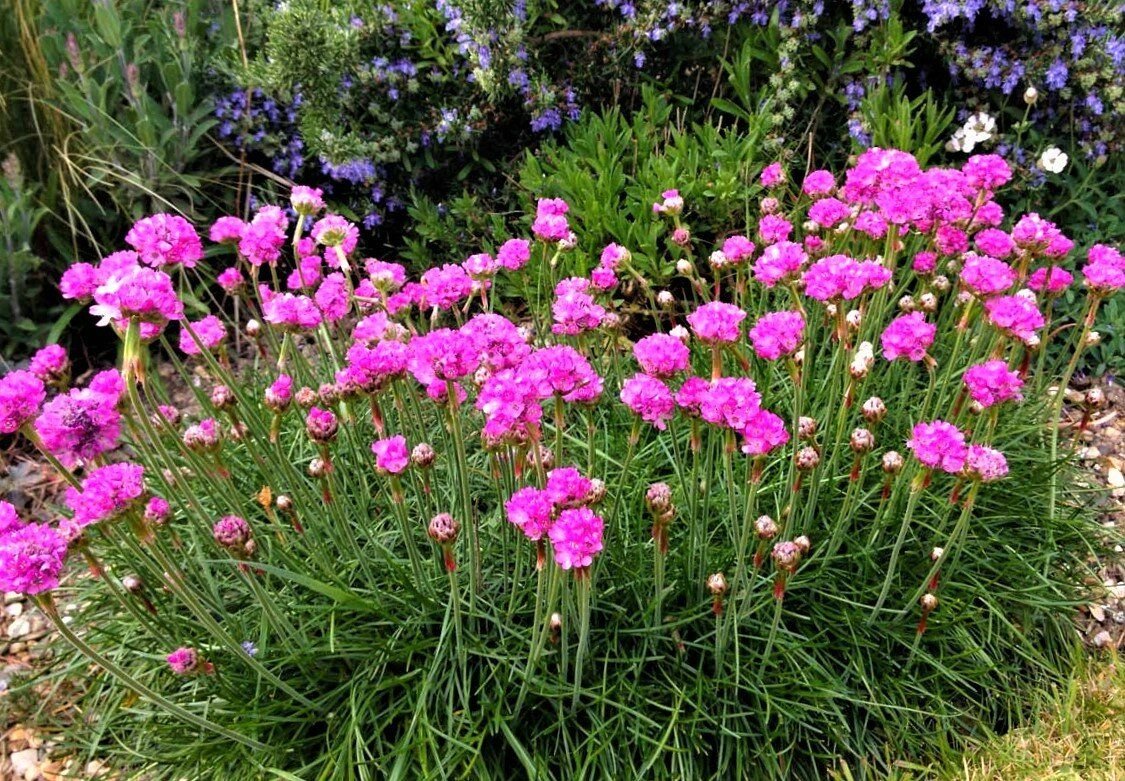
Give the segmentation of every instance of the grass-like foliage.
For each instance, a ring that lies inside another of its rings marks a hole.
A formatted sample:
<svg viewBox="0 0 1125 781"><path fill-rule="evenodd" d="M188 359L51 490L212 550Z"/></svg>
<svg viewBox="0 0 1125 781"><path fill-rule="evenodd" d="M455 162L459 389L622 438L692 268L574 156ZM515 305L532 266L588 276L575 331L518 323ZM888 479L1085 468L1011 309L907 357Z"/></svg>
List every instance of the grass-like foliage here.
<svg viewBox="0 0 1125 781"><path fill-rule="evenodd" d="M55 617L54 589L79 593L85 610L60 631L109 675L92 679L82 707L93 716L69 737L118 762L171 778L633 778L820 777L840 760L877 768L900 756L935 758L983 725L1004 725L1023 714L1033 691L1064 676L1076 650L1069 609L1078 601L1089 522L1073 503L1056 441L1060 396L1046 391L1072 374L1101 302L1125 281L1121 254L1096 245L1084 266L1088 316L1074 329L1050 321L1054 297L1070 280L1072 242L1035 214L1008 220L992 197L1011 174L998 156L972 157L962 169L921 169L906 152L870 150L838 179L825 170L791 183L776 163L760 172L754 234L703 248L691 242L691 206L675 190L652 194L678 292L652 290L624 246L586 247L563 201L540 201L531 235L407 281L401 266L353 256L355 226L321 211L320 193L297 187L291 213L267 205L249 222L224 217L210 232L232 264L217 275L224 297L210 295L200 237L184 220L161 214L138 222L127 238L132 250L66 272L61 288L122 334L122 366L68 391L65 353L47 347L27 371L0 379L0 431L22 431L73 483L61 521L41 525L4 514L2 587L31 593ZM180 410L150 357L164 353L198 402ZM1073 358L1061 371L1044 360L1051 339L1069 339ZM66 552L85 560L96 577L59 580Z"/></svg>

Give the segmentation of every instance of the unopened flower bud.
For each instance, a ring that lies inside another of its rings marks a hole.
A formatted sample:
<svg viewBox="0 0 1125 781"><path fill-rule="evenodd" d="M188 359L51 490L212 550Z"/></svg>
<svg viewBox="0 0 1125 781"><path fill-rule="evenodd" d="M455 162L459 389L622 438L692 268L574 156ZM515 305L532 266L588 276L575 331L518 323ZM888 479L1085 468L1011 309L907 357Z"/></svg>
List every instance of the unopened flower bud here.
<svg viewBox="0 0 1125 781"><path fill-rule="evenodd" d="M599 478L592 478L590 482L590 487L586 499L587 505L596 505L600 503L605 499L607 492L607 487L604 481Z"/></svg>
<svg viewBox="0 0 1125 781"><path fill-rule="evenodd" d="M326 444L330 442L336 437L338 430L338 421L335 415L330 411L315 407L310 410L306 419L306 431L311 440L319 444Z"/></svg>
<svg viewBox="0 0 1125 781"><path fill-rule="evenodd" d="M718 597L725 595L728 589L728 584L727 580L722 572L718 572L711 575L707 578L707 587L713 596Z"/></svg>
<svg viewBox="0 0 1125 781"><path fill-rule="evenodd" d="M562 618L561 614L557 612L553 612L549 619L549 627L552 633L556 633L560 631L562 626Z"/></svg>
<svg viewBox="0 0 1125 781"><path fill-rule="evenodd" d="M862 407L862 413L865 420L869 423L876 424L882 421L886 414L887 410L885 405L881 398L877 397L871 397L865 401Z"/></svg>
<svg viewBox="0 0 1125 781"><path fill-rule="evenodd" d="M756 536L762 540L770 540L777 536L779 532L779 526L769 515L761 515L755 522L754 526Z"/></svg>
<svg viewBox="0 0 1125 781"><path fill-rule="evenodd" d="M690 261L684 258L677 260L675 267L678 274L685 276L691 276L694 270Z"/></svg>
<svg viewBox="0 0 1125 781"><path fill-rule="evenodd" d="M657 304L663 308L671 308L675 303L675 299L672 293L666 290L663 290L658 293L656 298Z"/></svg>
<svg viewBox="0 0 1125 781"><path fill-rule="evenodd" d="M795 457L796 467L802 471L810 471L818 466L820 461L820 454L814 447L806 446L798 450Z"/></svg>
<svg viewBox="0 0 1125 781"><path fill-rule="evenodd" d="M646 505L653 513L661 513L673 505L672 495L672 491L669 485L663 482L658 482L650 485L646 491L645 500Z"/></svg>
<svg viewBox="0 0 1125 781"><path fill-rule="evenodd" d="M809 440L813 438L817 431L817 422L814 418L806 416L800 416L798 422L798 438L802 440Z"/></svg>
<svg viewBox="0 0 1125 781"><path fill-rule="evenodd" d="M944 275L936 275L931 282L931 286L937 291L942 293L947 292L950 288L950 280Z"/></svg>
<svg viewBox="0 0 1125 781"><path fill-rule="evenodd" d="M975 400L970 403L969 408L969 412L974 415L979 415L983 413L986 408L983 403Z"/></svg>
<svg viewBox="0 0 1125 781"><path fill-rule="evenodd" d="M875 442L873 434L868 429L860 427L853 430L851 434L849 443L852 450L857 453L866 453L873 449Z"/></svg>
<svg viewBox="0 0 1125 781"><path fill-rule="evenodd" d="M934 547L931 552L930 557L932 561L936 562L941 559L945 552L942 547Z"/></svg>
<svg viewBox="0 0 1125 781"><path fill-rule="evenodd" d="M845 317L846 323L851 330L858 330L862 323L862 314L857 308L852 310L848 311Z"/></svg>
<svg viewBox="0 0 1125 781"><path fill-rule="evenodd" d="M772 549L771 556L778 570L792 574L797 568L802 554L801 549L795 541L784 541L775 544Z"/></svg>
<svg viewBox="0 0 1125 781"><path fill-rule="evenodd" d="M289 513L293 511L294 507L294 502L288 495L282 494L277 496L275 502L278 510L283 513Z"/></svg>
<svg viewBox="0 0 1125 781"><path fill-rule="evenodd" d="M681 325L677 325L669 330L669 334L686 344L690 341L690 333L688 329Z"/></svg>
<svg viewBox="0 0 1125 781"><path fill-rule="evenodd" d="M558 248L562 251L569 251L575 249L578 244L578 237L572 230L567 236L558 242Z"/></svg>
<svg viewBox="0 0 1125 781"><path fill-rule="evenodd" d="M917 304L913 296L909 295L904 295L899 299L898 304L899 310L905 313L909 313L915 311L917 307Z"/></svg>
<svg viewBox="0 0 1125 781"><path fill-rule="evenodd" d="M212 390L210 402L218 409L227 409L233 406L236 400L233 391L229 386L223 385L218 385Z"/></svg>
<svg viewBox="0 0 1125 781"><path fill-rule="evenodd" d="M340 399L340 389L333 383L324 383L319 386L317 394L320 403L330 407L336 405Z"/></svg>
<svg viewBox="0 0 1125 781"><path fill-rule="evenodd" d="M967 291L961 290L957 295L955 300L956 306L962 307L972 300L972 294Z"/></svg>
<svg viewBox="0 0 1125 781"><path fill-rule="evenodd" d="M887 451L882 458L882 467L884 472L891 475L898 474L902 469L904 465L904 460L901 454L896 451Z"/></svg>
<svg viewBox="0 0 1125 781"><path fill-rule="evenodd" d="M309 476L315 479L319 479L325 477L331 469L329 463L319 457L315 457L309 461L308 472Z"/></svg>
<svg viewBox="0 0 1125 781"><path fill-rule="evenodd" d="M136 595L140 593L144 588L144 584L141 578L134 574L124 576L121 580L121 585L128 593Z"/></svg>
<svg viewBox="0 0 1125 781"><path fill-rule="evenodd" d="M440 545L449 545L455 542L458 536L460 529L460 523L448 513L440 513L432 518L428 527L428 534L433 541Z"/></svg>
<svg viewBox="0 0 1125 781"><path fill-rule="evenodd" d="M802 224L803 232L807 234L814 235L819 233L821 228L820 224L812 220L807 220Z"/></svg>
<svg viewBox="0 0 1125 781"><path fill-rule="evenodd" d="M412 450L411 455L411 462L413 466L422 469L427 469L432 466L436 458L436 454L433 448L427 443L418 443Z"/></svg>
<svg viewBox="0 0 1125 781"><path fill-rule="evenodd" d="M793 542L803 555L807 554L811 546L811 541L806 535L802 535L795 538Z"/></svg>
<svg viewBox="0 0 1125 781"><path fill-rule="evenodd" d="M690 232L687 228L681 227L674 230L671 237L671 242L681 247L686 247L690 244L691 238Z"/></svg>
<svg viewBox="0 0 1125 781"><path fill-rule="evenodd" d="M769 215L776 214L780 209L780 201L775 197L769 196L761 200L760 207L761 213Z"/></svg>
<svg viewBox="0 0 1125 781"><path fill-rule="evenodd" d="M309 409L315 405L319 400L316 391L306 386L299 389L293 398L302 409Z"/></svg>
<svg viewBox="0 0 1125 781"><path fill-rule="evenodd" d="M930 292L924 292L919 298L919 306L924 312L931 313L936 312L938 305L938 301L936 296Z"/></svg>
<svg viewBox="0 0 1125 781"><path fill-rule="evenodd" d="M838 308L836 304L832 303L828 303L825 307L825 311L829 318L835 318L838 312Z"/></svg>
<svg viewBox="0 0 1125 781"><path fill-rule="evenodd" d="M1091 408L1096 409L1105 406L1107 399L1104 391L1100 388L1095 387L1090 389L1085 393L1084 400L1085 404Z"/></svg>
<svg viewBox="0 0 1125 781"><path fill-rule="evenodd" d="M610 332L618 330L621 325L621 317L615 312L607 311L602 317L600 328L605 331Z"/></svg>
<svg viewBox="0 0 1125 781"><path fill-rule="evenodd" d="M245 328L246 333L249 338L253 340L257 340L260 337L262 328L261 324L257 319L252 319L247 321Z"/></svg>
<svg viewBox="0 0 1125 781"><path fill-rule="evenodd" d="M919 601L923 611L930 613L938 607L938 598L932 593L924 593Z"/></svg>
<svg viewBox="0 0 1125 781"><path fill-rule="evenodd" d="M213 525L213 534L215 542L239 558L250 558L256 550L256 545L253 539L251 527L245 519L234 515L229 515L221 518Z"/></svg>
<svg viewBox="0 0 1125 781"><path fill-rule="evenodd" d="M1023 95L1024 102L1029 105L1033 105L1037 102L1039 94L1035 86L1028 86Z"/></svg>
<svg viewBox="0 0 1125 781"><path fill-rule="evenodd" d="M1087 335L1084 345L1086 347L1091 347L1100 344L1101 340L1101 336L1099 332L1095 331L1090 331Z"/></svg>

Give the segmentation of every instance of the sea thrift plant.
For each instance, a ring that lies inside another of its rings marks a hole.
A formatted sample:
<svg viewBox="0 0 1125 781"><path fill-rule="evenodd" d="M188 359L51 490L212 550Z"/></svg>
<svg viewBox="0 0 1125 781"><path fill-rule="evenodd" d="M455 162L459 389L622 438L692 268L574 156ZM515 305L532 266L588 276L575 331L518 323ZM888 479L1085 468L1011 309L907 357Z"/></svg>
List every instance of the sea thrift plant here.
<svg viewBox="0 0 1125 781"><path fill-rule="evenodd" d="M205 261L180 222L142 219L127 252L67 271L59 287L122 338L122 367L69 387L67 360L56 348L0 379L0 434L42 452L69 485L59 508L33 519L0 502L0 571L5 589L33 595L67 640L108 675L85 695L95 707L134 693L146 708L115 710L114 741L200 729L209 738L176 767L190 776L199 762L298 776L362 775L509 774L536 748L595 733L615 742L615 770L583 749L533 757L553 777L612 776L627 765L695 778L723 775L726 761L755 762L766 776L822 777L826 756L876 762L885 737L956 742L963 719L1017 708L1019 693L1068 669L1073 631L1063 606L1077 602L1087 526L1073 499L1057 437L1064 387L1092 336L1102 304L1125 283L1120 251L1103 243L1080 255L1048 220L1003 214L1004 160L971 158L959 169L927 168L901 150L869 149L845 172L817 171L791 184L780 164L752 172L766 193L743 237L693 235L692 182L671 182L642 201L679 280L658 292L633 267L631 249L588 234L562 199L543 199L516 238L463 248L462 259L412 274L394 260L360 257L359 226L323 211L320 193L298 187L288 205L260 204L250 223L216 222ZM1065 276L1078 277L1087 310L1069 324L1050 304ZM63 622L53 590L80 593L81 612ZM151 364L160 359L184 374L187 402ZM1065 367L1049 359L1050 341L1065 340ZM180 299L221 275L213 296Z"/></svg>

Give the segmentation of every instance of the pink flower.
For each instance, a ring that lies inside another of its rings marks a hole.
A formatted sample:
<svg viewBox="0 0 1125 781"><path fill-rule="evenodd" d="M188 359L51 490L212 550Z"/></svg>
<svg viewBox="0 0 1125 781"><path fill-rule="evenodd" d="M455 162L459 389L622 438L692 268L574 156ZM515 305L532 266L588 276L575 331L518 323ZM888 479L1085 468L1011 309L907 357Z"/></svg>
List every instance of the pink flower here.
<svg viewBox="0 0 1125 781"><path fill-rule="evenodd" d="M1053 266L1035 269L1028 280L1028 287L1037 292L1044 293L1049 296L1057 296L1067 289L1073 281L1073 275L1061 267Z"/></svg>
<svg viewBox="0 0 1125 781"><path fill-rule="evenodd" d="M821 169L815 170L807 174L802 184L802 191L807 195L814 196L830 194L835 187L835 180L833 174L829 171Z"/></svg>
<svg viewBox="0 0 1125 781"><path fill-rule="evenodd" d="M965 471L971 478L985 483L997 481L1007 475L1009 470L1006 459L1002 452L993 448L974 444L969 447L965 467Z"/></svg>
<svg viewBox="0 0 1125 781"><path fill-rule="evenodd" d="M20 518L14 506L6 501L0 501L0 538L4 537L11 533L25 526L25 522Z"/></svg>
<svg viewBox="0 0 1125 781"><path fill-rule="evenodd" d="M926 322L924 313L913 312L895 318L882 333L881 339L886 360L892 361L902 357L914 362L922 361L925 357L928 349L933 343L937 329L937 325Z"/></svg>
<svg viewBox="0 0 1125 781"><path fill-rule="evenodd" d="M843 300L853 300L863 293L881 287L891 280L891 271L875 261L859 261L844 255L833 255L820 259L805 270L803 277L806 295L819 301Z"/></svg>
<svg viewBox="0 0 1125 781"><path fill-rule="evenodd" d="M107 398L107 403L118 404L126 389L123 377L116 369L109 369L98 372L87 384L88 390Z"/></svg>
<svg viewBox="0 0 1125 781"><path fill-rule="evenodd" d="M1016 272L1007 264L995 258L967 251L964 256L960 279L964 287L979 297L984 298L1005 292L1015 284L1017 277Z"/></svg>
<svg viewBox="0 0 1125 781"><path fill-rule="evenodd" d="M962 169L968 183L977 190L988 191L994 191L1008 182L1012 177L1011 169L1001 156L995 154L973 155L963 164Z"/></svg>
<svg viewBox="0 0 1125 781"><path fill-rule="evenodd" d="M422 274L420 293L422 297L421 303L425 308L434 307L443 310L450 310L473 293L473 280L461 265L446 264L442 266L430 268Z"/></svg>
<svg viewBox="0 0 1125 781"><path fill-rule="evenodd" d="M575 507L585 504L589 499L593 485L591 480L580 473L576 467L561 467L548 471L545 491L555 505L562 507Z"/></svg>
<svg viewBox="0 0 1125 781"><path fill-rule="evenodd" d="M677 190L671 189L663 192L661 201L654 203L652 207L654 214L674 216L679 214L683 211L684 205L684 200Z"/></svg>
<svg viewBox="0 0 1125 781"><path fill-rule="evenodd" d="M886 235L888 228L887 222L884 216L878 212L870 211L863 211L858 214L853 224L854 229L867 235L873 238L882 238Z"/></svg>
<svg viewBox="0 0 1125 781"><path fill-rule="evenodd" d="M345 255L350 255L355 249L358 243L359 233L356 226L341 216L329 213L317 221L313 226L310 232L311 236L319 245L330 248L339 247Z"/></svg>
<svg viewBox="0 0 1125 781"><path fill-rule="evenodd" d="M436 381L445 382L451 380L458 380L473 374L480 363L480 353L477 344L471 336L461 331L443 328L412 338L409 347L408 368L417 381L426 386Z"/></svg>
<svg viewBox="0 0 1125 781"><path fill-rule="evenodd" d="M0 536L0 589L6 592L14 592L27 595L33 595L56 588L63 570L67 553L67 542L56 530L45 524L32 523L10 531Z"/></svg>
<svg viewBox="0 0 1125 781"><path fill-rule="evenodd" d="M941 255L956 255L968 251L969 243L967 234L963 231L950 225L941 225L935 235L934 244Z"/></svg>
<svg viewBox="0 0 1125 781"><path fill-rule="evenodd" d="M523 239L509 239L497 251L496 259L500 266L510 271L517 271L526 265L530 258L530 241Z"/></svg>
<svg viewBox="0 0 1125 781"><path fill-rule="evenodd" d="M214 315L210 315L189 324L195 335L194 339L186 326L180 330L179 347L185 354L194 356L201 353L200 345L208 350L213 350L222 344L227 335L226 327L220 319Z"/></svg>
<svg viewBox="0 0 1125 781"><path fill-rule="evenodd" d="M190 426L183 433L182 440L185 446L192 450L205 451L217 450L221 445L221 431L217 422L212 418L208 418Z"/></svg>
<svg viewBox="0 0 1125 781"><path fill-rule="evenodd" d="M712 382L700 400L700 416L707 422L741 433L755 420L755 416L760 408L761 396L756 390L755 383L749 378L732 378L719 378Z"/></svg>
<svg viewBox="0 0 1125 781"><path fill-rule="evenodd" d="M405 437L401 435L396 435L391 437L377 440L372 443L371 448L376 460L376 470L383 474L402 474L410 464L410 454Z"/></svg>
<svg viewBox="0 0 1125 781"><path fill-rule="evenodd" d="M808 257L801 245L787 241L782 241L765 248L761 256L754 265L754 278L769 288L780 283L786 283L796 278L800 273Z"/></svg>
<svg viewBox="0 0 1125 781"><path fill-rule="evenodd" d="M639 372L624 382L620 395L621 401L633 412L659 430L665 430L669 419L674 415L676 405L671 390L660 380Z"/></svg>
<svg viewBox="0 0 1125 781"><path fill-rule="evenodd" d="M585 358L569 345L555 345L533 351L518 369L521 376L536 389L538 395L542 400L558 394L567 402L590 403L597 401L603 390L603 382Z"/></svg>
<svg viewBox="0 0 1125 781"><path fill-rule="evenodd" d="M95 291L102 281L98 269L89 263L76 263L68 267L61 277L59 285L60 292L63 298L69 300L87 301L92 298Z"/></svg>
<svg viewBox="0 0 1125 781"><path fill-rule="evenodd" d="M702 305L686 318L697 338L708 344L733 343L739 339L741 323L747 314L735 305L716 301Z"/></svg>
<svg viewBox="0 0 1125 781"><path fill-rule="evenodd" d="M0 379L0 434L12 434L36 416L46 396L45 386L42 380L29 371L17 370L9 373Z"/></svg>
<svg viewBox="0 0 1125 781"><path fill-rule="evenodd" d="M506 519L522 531L529 540L538 541L548 532L552 524L554 504L546 491L529 486L518 490L505 502Z"/></svg>
<svg viewBox="0 0 1125 781"><path fill-rule="evenodd" d="M193 648L187 647L181 647L166 656L166 661L173 672L177 675L187 675L197 670L199 663L198 653Z"/></svg>
<svg viewBox="0 0 1125 781"><path fill-rule="evenodd" d="M209 232L209 237L212 242L223 244L239 244L247 224L240 218L233 216L222 216L213 223Z"/></svg>
<svg viewBox="0 0 1125 781"><path fill-rule="evenodd" d="M313 441L320 444L326 444L330 442L336 437L339 425L337 417L332 411L314 406L308 412L306 416L306 432Z"/></svg>
<svg viewBox="0 0 1125 781"><path fill-rule="evenodd" d="M70 361L65 349L57 344L49 344L38 350L32 357L29 364L29 370L46 384L55 384L65 379L69 373L70 367Z"/></svg>
<svg viewBox="0 0 1125 781"><path fill-rule="evenodd" d="M293 291L310 290L320 282L323 276L323 258L319 255L304 255L298 258L296 267L289 275L286 281L286 289Z"/></svg>
<svg viewBox="0 0 1125 781"><path fill-rule="evenodd" d="M705 379L695 376L686 378L674 396L678 407L689 417L699 417L701 413L701 407L704 399L710 389L710 383Z"/></svg>
<svg viewBox="0 0 1125 781"><path fill-rule="evenodd" d="M1021 390L1024 383L1017 372L1008 369L1007 363L1002 360L991 360L970 367L963 373L963 381L972 399L986 408L1005 401L1022 399Z"/></svg>
<svg viewBox="0 0 1125 781"><path fill-rule="evenodd" d="M741 449L743 453L753 456L762 456L789 441L789 435L782 419L774 413L760 409L752 414L747 424L740 432L745 439Z"/></svg>
<svg viewBox="0 0 1125 781"><path fill-rule="evenodd" d="M112 275L95 290L94 297L95 305L90 308L90 313L101 318L99 325L104 325L110 321L119 321L132 319L161 326L171 320L180 320L183 314L183 305L176 294L175 287L170 277L162 271L137 266L119 275Z"/></svg>
<svg viewBox="0 0 1125 781"><path fill-rule="evenodd" d="M1002 259L1010 256L1015 249L1015 244L1010 235L1004 231L994 228L989 228L978 232L974 238L974 243L979 250L986 255Z"/></svg>
<svg viewBox="0 0 1125 781"><path fill-rule="evenodd" d="M916 254L913 259L912 264L912 270L921 275L928 275L933 274L936 269L937 255L932 252L924 251Z"/></svg>
<svg viewBox="0 0 1125 781"><path fill-rule="evenodd" d="M599 291L605 291L613 289L618 284L618 279L615 272L610 268L600 264L591 271L590 280L592 286Z"/></svg>
<svg viewBox="0 0 1125 781"><path fill-rule="evenodd" d="M135 223L126 235L125 240L139 255L142 263L155 267L182 265L189 268L194 267L203 256L202 243L193 226L184 218L174 215L160 213L142 219Z"/></svg>
<svg viewBox="0 0 1125 781"><path fill-rule="evenodd" d="M682 341L669 334L656 333L645 337L636 342L633 348L633 354L644 372L658 378L668 378L687 369L690 361L690 351Z"/></svg>
<svg viewBox="0 0 1125 781"><path fill-rule="evenodd" d="M144 468L140 465L122 462L99 467L88 473L81 483L81 489L68 487L63 501L73 513L73 519L78 525L83 526L113 519L138 504L144 493Z"/></svg>
<svg viewBox="0 0 1125 781"><path fill-rule="evenodd" d="M460 329L463 334L471 339L481 357L482 363L491 371L497 371L518 366L530 353L531 349L525 338L515 324L501 315L492 313L481 313L473 317Z"/></svg>
<svg viewBox="0 0 1125 781"><path fill-rule="evenodd" d="M1011 237L1017 246L1031 252L1038 252L1059 257L1066 254L1073 245L1061 232L1054 223L1042 218L1036 213L1030 213L1020 218L1012 229Z"/></svg>
<svg viewBox="0 0 1125 781"><path fill-rule="evenodd" d="M256 547L249 523L242 517L235 515L228 515L222 517L213 524L212 531L213 537L217 544L239 558L247 558L252 555Z"/></svg>
<svg viewBox="0 0 1125 781"><path fill-rule="evenodd" d="M1110 294L1125 287L1125 257L1115 248L1101 244L1095 244L1089 250L1087 256L1087 264L1081 269L1087 286L1092 293L1103 295Z"/></svg>
<svg viewBox="0 0 1125 781"><path fill-rule="evenodd" d="M293 380L288 374L281 374L264 392L264 400L267 407L276 412L284 412L292 402L293 396Z"/></svg>
<svg viewBox="0 0 1125 781"><path fill-rule="evenodd" d="M72 467L80 461L88 461L116 447L120 436L121 416L117 409L118 395L101 393L88 387L83 389L75 389L54 398L43 407L43 413L35 420L35 428L44 448L68 467Z"/></svg>
<svg viewBox="0 0 1125 781"><path fill-rule="evenodd" d="M560 281L555 289L556 298L551 306L554 320L552 332L558 334L575 335L598 328L607 311L595 302L592 296L586 292L589 286L589 280L583 278L571 277Z"/></svg>
<svg viewBox="0 0 1125 781"><path fill-rule="evenodd" d="M630 251L621 245L612 243L604 247L599 257L599 265L610 270L616 270L621 262L628 261L631 256Z"/></svg>
<svg viewBox="0 0 1125 781"><path fill-rule="evenodd" d="M233 266L225 269L217 275L217 282L224 291L230 295L234 295L240 292L246 286L246 280L239 268Z"/></svg>
<svg viewBox="0 0 1125 781"><path fill-rule="evenodd" d="M290 191L290 202L294 210L302 216L309 216L317 213L325 208L325 203L323 197L323 191L319 188L315 188L296 184Z"/></svg>
<svg viewBox="0 0 1125 781"><path fill-rule="evenodd" d="M538 424L542 417L542 411L535 387L524 380L516 370L506 369L492 375L482 384L475 406L485 415L485 423L482 432L487 439L497 442L511 438L518 440L528 433L530 428Z"/></svg>
<svg viewBox="0 0 1125 781"><path fill-rule="evenodd" d="M831 228L848 219L851 215L851 210L849 206L836 198L832 197L826 197L817 201L810 206L808 213L808 219L825 228Z"/></svg>
<svg viewBox="0 0 1125 781"><path fill-rule="evenodd" d="M479 253L470 256L464 261L462 265L466 272L475 280L484 280L493 276L499 267L498 262L490 255L486 253Z"/></svg>
<svg viewBox="0 0 1125 781"><path fill-rule="evenodd" d="M759 222L758 230L759 236L765 244L774 244L778 242L788 240L793 229L793 224L779 215L764 215Z"/></svg>
<svg viewBox="0 0 1125 781"><path fill-rule="evenodd" d="M262 310L265 321L285 331L297 331L315 328L322 322L321 311L310 297L288 293L275 293L261 285L263 304Z"/></svg>
<svg viewBox="0 0 1125 781"><path fill-rule="evenodd" d="M354 381L364 392L371 393L378 392L392 380L403 375L407 368L409 349L406 344L396 341L379 341L372 345L359 341L348 350L346 372L350 380ZM438 382L436 375L431 379L427 374L428 382Z"/></svg>
<svg viewBox="0 0 1125 781"><path fill-rule="evenodd" d="M250 223L246 224L239 242L238 251L254 267L276 264L287 241L288 218L280 208L275 206L264 206L258 210Z"/></svg>
<svg viewBox="0 0 1125 781"><path fill-rule="evenodd" d="M749 338L757 355L764 360L775 360L784 355L793 354L802 342L805 323L803 315L798 311L782 311L764 314L749 331Z"/></svg>
<svg viewBox="0 0 1125 781"><path fill-rule="evenodd" d="M958 473L964 465L968 452L964 434L953 424L939 420L928 423L919 423L914 426L912 438L905 443L922 464L931 469L940 469L949 473Z"/></svg>
<svg viewBox="0 0 1125 781"><path fill-rule="evenodd" d="M557 242L566 239L570 233L570 229L566 216L569 206L561 199L540 199L537 203L537 214L532 226L532 233L540 240L546 242Z"/></svg>
<svg viewBox="0 0 1125 781"><path fill-rule="evenodd" d="M753 254L756 248L754 243L747 237L739 235L731 236L724 240L721 251L722 255L728 263L734 264L738 264L749 259Z"/></svg>
<svg viewBox="0 0 1125 781"><path fill-rule="evenodd" d="M592 565L595 556L601 551L603 546L602 539L604 528L603 519L588 508L583 507L562 511L548 533L552 546L555 561L562 570L576 569L583 570Z"/></svg>
<svg viewBox="0 0 1125 781"><path fill-rule="evenodd" d="M764 188L770 189L785 182L786 178L780 162L775 162L766 166L760 174L760 182Z"/></svg>
<svg viewBox="0 0 1125 781"><path fill-rule="evenodd" d="M166 500L159 496L152 496L145 505L144 514L145 520L158 525L162 525L167 522L168 516L171 510L170 504Z"/></svg>
<svg viewBox="0 0 1125 781"><path fill-rule="evenodd" d="M373 258L365 260L365 270L375 287L383 293L389 293L399 289L406 283L406 270L401 264L379 260Z"/></svg>
<svg viewBox="0 0 1125 781"><path fill-rule="evenodd" d="M1036 331L1043 327L1045 320L1033 299L1019 294L1015 295L990 298L985 303L988 320L994 325L1006 333L1026 343L1034 340Z"/></svg>
<svg viewBox="0 0 1125 781"><path fill-rule="evenodd" d="M342 319L348 314L350 306L349 292L346 279L343 273L335 272L326 276L314 295L314 300L321 311L324 320L330 323L335 323Z"/></svg>

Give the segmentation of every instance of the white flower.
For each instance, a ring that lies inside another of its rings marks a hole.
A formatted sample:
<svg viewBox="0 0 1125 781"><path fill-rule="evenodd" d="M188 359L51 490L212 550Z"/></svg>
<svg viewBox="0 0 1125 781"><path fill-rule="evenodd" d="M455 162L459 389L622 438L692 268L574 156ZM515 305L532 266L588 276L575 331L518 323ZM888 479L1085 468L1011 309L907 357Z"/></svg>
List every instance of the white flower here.
<svg viewBox="0 0 1125 781"><path fill-rule="evenodd" d="M1038 96L1038 90L1033 86L1028 86L1024 93L1023 98L1028 105L1032 105L1036 103Z"/></svg>
<svg viewBox="0 0 1125 781"><path fill-rule="evenodd" d="M957 129L946 145L946 151L971 153L978 144L982 144L992 139L996 128L995 119L983 112L979 112L968 117L962 127Z"/></svg>
<svg viewBox="0 0 1125 781"><path fill-rule="evenodd" d="M1052 146L1043 151L1039 158L1038 163L1039 168L1047 172L1055 174L1061 173L1066 167L1068 163L1068 155L1057 147Z"/></svg>

